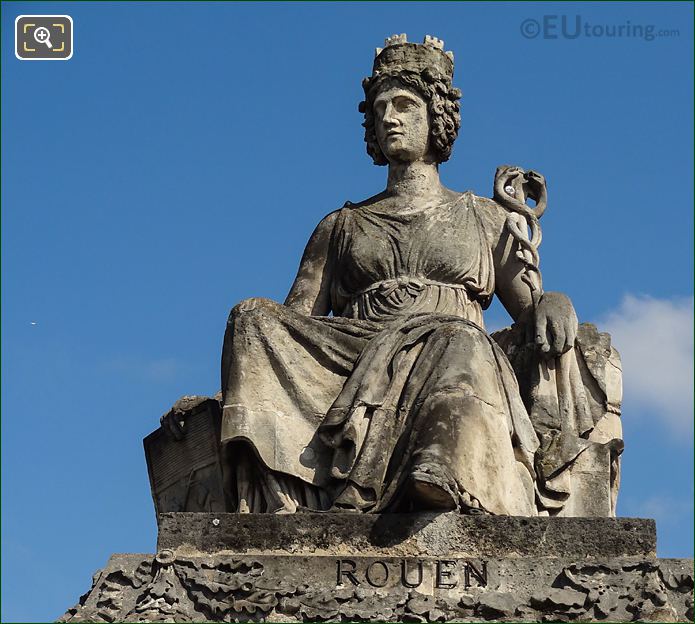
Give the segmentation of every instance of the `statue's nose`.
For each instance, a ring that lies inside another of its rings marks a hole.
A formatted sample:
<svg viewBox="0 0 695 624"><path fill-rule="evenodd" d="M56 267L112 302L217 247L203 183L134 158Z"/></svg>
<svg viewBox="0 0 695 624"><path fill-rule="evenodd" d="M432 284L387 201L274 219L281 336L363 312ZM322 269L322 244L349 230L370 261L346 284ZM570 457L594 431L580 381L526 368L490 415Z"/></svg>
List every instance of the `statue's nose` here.
<svg viewBox="0 0 695 624"><path fill-rule="evenodd" d="M399 121L394 113L395 111L393 105L389 102L386 106L383 117L383 122L385 126L394 126L399 124Z"/></svg>

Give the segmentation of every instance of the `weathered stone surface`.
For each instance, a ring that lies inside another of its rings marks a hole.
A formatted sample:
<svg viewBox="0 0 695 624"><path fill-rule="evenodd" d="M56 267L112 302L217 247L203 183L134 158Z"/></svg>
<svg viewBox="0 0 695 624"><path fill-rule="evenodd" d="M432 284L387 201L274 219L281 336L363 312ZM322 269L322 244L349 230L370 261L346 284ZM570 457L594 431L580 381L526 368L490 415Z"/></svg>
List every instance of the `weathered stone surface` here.
<svg viewBox="0 0 695 624"><path fill-rule="evenodd" d="M167 513L159 515L158 550L168 549L183 553L210 553L226 551L241 554L349 554L397 556L433 556L454 557L477 556L504 557L586 557L605 558L630 556L654 558L656 551L656 531L654 520L627 518L532 518L501 516L465 516L455 513L372 514L339 513L273 514L253 514Z"/></svg>
<svg viewBox="0 0 695 624"><path fill-rule="evenodd" d="M655 525L650 519L473 517L452 513L389 514L377 515L349 513L249 514L168 513L159 515L158 555L116 555L95 575L92 587L60 621L194 622L213 621L401 621L418 622L508 620L547 621L594 620L625 621L679 621L692 616L693 560L656 560Z"/></svg>
<svg viewBox="0 0 695 624"><path fill-rule="evenodd" d="M157 555L113 555L106 568L95 575L92 589L59 620L64 622L251 621L406 621L413 622L511 620L542 621L645 621L682 621L693 617L692 599L693 583L692 561L643 559L574 559L549 557L449 559L424 558L304 556L246 556L230 555L186 556L164 551Z"/></svg>
<svg viewBox="0 0 695 624"><path fill-rule="evenodd" d="M143 440L153 500L157 513L168 512L198 511L225 512L228 506L224 484L224 464L220 452L220 407L218 398L187 395L178 400L171 411L179 422L187 422L187 435L177 439L161 427ZM176 420L172 420L172 425L177 427Z"/></svg>
<svg viewBox="0 0 695 624"><path fill-rule="evenodd" d="M537 172L507 165L496 170L492 200L445 188L439 179L439 165L448 160L460 125L459 90L453 86L453 56L436 37L415 45L397 34L378 51L361 105L368 153L377 165L389 165L386 190L329 214L316 226L284 305L252 296L234 307L228 320L222 354L221 393L213 398L184 396L161 419L162 427L144 441L159 526L157 555L115 555L94 578L92 588L60 619L65 622L402 621L674 621L693 618L693 560L656 560L656 530L652 520L614 518L622 448L620 359L607 334L579 321L567 295L543 290L538 249L541 239L539 219L547 207L546 179ZM497 295L515 323L491 336L484 330L483 311Z"/></svg>
<svg viewBox="0 0 695 624"><path fill-rule="evenodd" d="M364 139L375 164L389 167L385 191L326 214L310 237L285 304L251 296L235 306L228 317L221 362L221 422L203 428L196 397L184 397L162 419L162 430L150 436L148 463L157 511L223 511L243 513L293 513L305 510L386 513L457 510L462 513L519 516L615 516L622 434L619 417L622 394L620 361L607 336L586 325L580 328L574 307L566 294L544 291L540 268L541 218L548 205L546 178L538 172L507 164L496 169L492 199L444 187L438 167L449 159L460 125L460 90L454 86L453 53L445 51L443 41L428 35L420 45L401 35L387 38L363 84ZM509 313L514 327L491 336L484 329L483 311L496 295Z"/></svg>

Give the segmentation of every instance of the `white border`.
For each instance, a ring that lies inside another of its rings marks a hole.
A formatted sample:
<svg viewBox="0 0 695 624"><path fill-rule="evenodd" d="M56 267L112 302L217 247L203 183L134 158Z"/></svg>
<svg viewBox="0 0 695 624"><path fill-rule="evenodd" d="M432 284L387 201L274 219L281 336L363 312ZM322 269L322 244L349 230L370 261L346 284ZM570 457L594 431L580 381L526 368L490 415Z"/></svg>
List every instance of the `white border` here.
<svg viewBox="0 0 695 624"><path fill-rule="evenodd" d="M74 51L74 45L73 41L74 37L74 25L72 17L68 15L48 14L50 15L18 15L15 20L14 34L15 36L15 55L17 59L24 61L42 61L46 60L51 61L65 61L72 58ZM51 17L68 18L71 27L70 30L70 47L71 49L69 57L26 58L19 55L18 48L18 42L17 31L18 21L22 18L45 18L47 17Z"/></svg>

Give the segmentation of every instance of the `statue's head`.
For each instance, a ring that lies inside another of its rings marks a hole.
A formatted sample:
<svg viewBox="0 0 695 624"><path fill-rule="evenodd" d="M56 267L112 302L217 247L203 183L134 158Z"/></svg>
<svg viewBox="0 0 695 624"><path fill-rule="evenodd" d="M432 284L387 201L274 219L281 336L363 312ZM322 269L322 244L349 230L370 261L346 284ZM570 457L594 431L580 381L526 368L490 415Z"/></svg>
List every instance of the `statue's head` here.
<svg viewBox="0 0 695 624"><path fill-rule="evenodd" d="M452 86L453 70L453 53L443 51L444 42L427 35L423 44L408 43L405 35L394 35L386 40L384 49L377 48L372 75L362 81L366 99L360 103L360 111L364 113L365 140L368 153L377 165L385 165L390 162L416 160L420 158L440 163L449 159L460 125L460 90Z"/></svg>

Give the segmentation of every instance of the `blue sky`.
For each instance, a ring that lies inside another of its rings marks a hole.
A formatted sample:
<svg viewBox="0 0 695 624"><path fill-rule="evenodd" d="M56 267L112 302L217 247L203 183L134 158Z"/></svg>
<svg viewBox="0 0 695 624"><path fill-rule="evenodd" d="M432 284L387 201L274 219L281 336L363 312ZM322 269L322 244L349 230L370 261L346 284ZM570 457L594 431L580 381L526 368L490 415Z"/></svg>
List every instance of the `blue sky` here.
<svg viewBox="0 0 695 624"><path fill-rule="evenodd" d="M456 84L463 90L461 135L441 177L452 188L490 195L495 167L508 162L542 171L550 184L541 257L545 288L567 292L582 319L611 330L624 361L626 397L623 416L626 446L619 515L657 518L660 556L693 556L692 310L693 302L693 5L684 3L354 3L298 4L2 2L2 621L49 621L59 616L89 588L91 576L115 552L154 552L156 529L141 441L170 405L182 394L212 394L218 389L220 348L228 309L250 295L283 300L310 232L325 213L382 190L386 174L365 156L360 117L361 79L370 72L374 49L389 34L405 32L416 42L427 33L443 38L456 57ZM74 57L66 62L21 62L14 57L13 25L17 14L66 14L74 17ZM549 15L579 17L591 35L574 38L522 37L521 23ZM591 36L593 27L627 24L679 32L657 38ZM493 304L487 324L505 325L504 310Z"/></svg>

